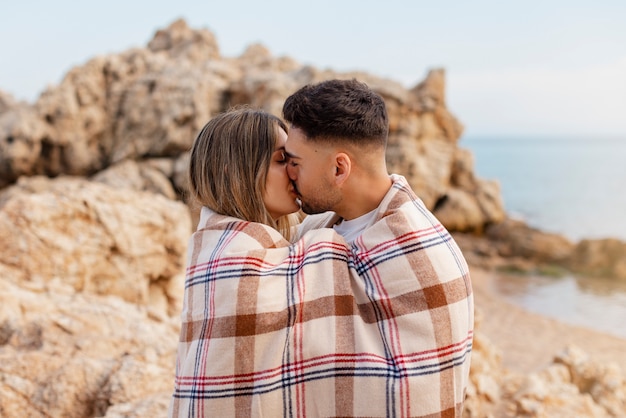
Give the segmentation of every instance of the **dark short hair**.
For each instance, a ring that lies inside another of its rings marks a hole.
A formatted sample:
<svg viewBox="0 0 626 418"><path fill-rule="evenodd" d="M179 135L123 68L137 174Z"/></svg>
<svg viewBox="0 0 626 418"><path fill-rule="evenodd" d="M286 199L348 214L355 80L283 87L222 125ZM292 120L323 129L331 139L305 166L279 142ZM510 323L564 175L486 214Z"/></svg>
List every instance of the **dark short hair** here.
<svg viewBox="0 0 626 418"><path fill-rule="evenodd" d="M309 140L320 141L334 141L339 140L361 145L370 144L385 146L387 141L389 125L387 110L383 98L364 83L355 79L347 80L334 79L304 86L287 98L283 107L283 117L292 127L301 129Z"/></svg>

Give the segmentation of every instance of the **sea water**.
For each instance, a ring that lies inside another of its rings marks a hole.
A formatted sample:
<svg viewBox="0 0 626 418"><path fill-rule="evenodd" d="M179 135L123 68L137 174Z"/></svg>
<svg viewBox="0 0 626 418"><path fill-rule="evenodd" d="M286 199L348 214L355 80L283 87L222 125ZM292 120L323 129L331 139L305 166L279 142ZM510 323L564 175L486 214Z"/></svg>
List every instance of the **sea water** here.
<svg viewBox="0 0 626 418"><path fill-rule="evenodd" d="M533 227L563 235L575 242L583 239L616 238L626 242L626 138L580 137L576 138L500 137L473 137L460 139L459 146L470 150L474 156L476 173L480 178L498 180L506 211L510 217L521 219ZM521 277L502 275L498 278L496 289L501 295L531 311L577 325L584 326L626 338L626 283L615 280L585 278L569 276L561 278L541 277Z"/></svg>
<svg viewBox="0 0 626 418"><path fill-rule="evenodd" d="M585 238L616 238L626 241L626 136L613 138L593 137L586 138L486 137L462 138L458 146L471 150L475 159L475 170L478 176L485 179L499 180L506 211L512 217L522 219L532 226L547 231L561 234L575 241Z"/></svg>
<svg viewBox="0 0 626 418"><path fill-rule="evenodd" d="M493 280L492 285L493 290L510 301L531 311L557 319L563 322L592 329L617 336L626 339L626 282L600 278L578 277L568 276L560 277L525 276L509 274L500 274Z"/></svg>

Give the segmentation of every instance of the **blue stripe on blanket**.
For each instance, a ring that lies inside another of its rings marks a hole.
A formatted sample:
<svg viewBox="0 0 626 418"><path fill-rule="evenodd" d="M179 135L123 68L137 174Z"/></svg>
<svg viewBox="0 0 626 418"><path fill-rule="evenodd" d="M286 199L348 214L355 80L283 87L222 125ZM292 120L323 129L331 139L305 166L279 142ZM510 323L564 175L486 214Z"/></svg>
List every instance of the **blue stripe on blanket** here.
<svg viewBox="0 0 626 418"><path fill-rule="evenodd" d="M460 355L453 357L446 361L411 367L404 367L403 370L398 370L391 366L349 367L333 367L311 370L295 376L291 373L281 374L267 383L234 388L222 389L213 389L210 384L208 389L197 390L196 386L200 387L204 385L202 382L193 384L194 390L187 390L177 389L173 396L178 398L197 399L212 399L244 396L259 395L281 389L286 389L298 384L323 379L339 377L378 377L396 380L439 373L445 370L462 365L468 359L472 349L472 343L468 342L466 348ZM285 404L285 408L291 408L291 404Z"/></svg>
<svg viewBox="0 0 626 418"><path fill-rule="evenodd" d="M355 266L358 274L361 275L380 264L389 260L419 251L420 251L446 243L453 239L449 234L445 234L429 239L421 240L417 242L413 242L408 245L404 245L381 253L379 256L369 257L367 262L363 261L363 257L356 253L355 256L357 259Z"/></svg>
<svg viewBox="0 0 626 418"><path fill-rule="evenodd" d="M350 261L344 253L326 252L306 255L305 259L300 266L282 263L279 266L270 268L259 268L258 266L250 267L243 267L246 263L241 261L238 266L231 268L224 268L218 267L217 271L214 269L208 268L200 274L194 274L185 281L185 288L211 281L247 277L263 277L275 275L283 276L287 274L294 274L303 267L329 260L335 260L348 263L349 267L354 264ZM220 264L224 265L228 261L229 257L222 257ZM236 259L245 259L245 257L236 257ZM289 257L288 262L294 258Z"/></svg>

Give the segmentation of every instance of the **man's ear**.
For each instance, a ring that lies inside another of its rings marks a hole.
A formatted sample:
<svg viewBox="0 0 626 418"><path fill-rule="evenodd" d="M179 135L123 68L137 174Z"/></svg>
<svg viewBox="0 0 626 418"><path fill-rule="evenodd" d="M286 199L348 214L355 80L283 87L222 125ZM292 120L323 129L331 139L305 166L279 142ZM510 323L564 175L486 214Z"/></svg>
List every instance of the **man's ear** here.
<svg viewBox="0 0 626 418"><path fill-rule="evenodd" d="M352 166L352 162L348 154L344 153L338 153L335 157L335 182L339 185L343 184L348 178L351 172Z"/></svg>

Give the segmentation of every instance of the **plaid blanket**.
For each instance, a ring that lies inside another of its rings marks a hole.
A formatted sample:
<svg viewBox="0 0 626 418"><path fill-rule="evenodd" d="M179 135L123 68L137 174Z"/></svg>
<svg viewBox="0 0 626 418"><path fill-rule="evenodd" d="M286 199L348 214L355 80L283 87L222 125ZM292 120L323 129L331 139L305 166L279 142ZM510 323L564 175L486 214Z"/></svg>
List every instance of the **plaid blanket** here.
<svg viewBox="0 0 626 418"><path fill-rule="evenodd" d="M379 208L378 220L350 246L330 228L311 230L291 245L269 226L217 215L204 207L197 231L191 237L174 392L169 416L184 417L225 416L310 416L314 417L351 416L460 417L468 380L473 326L473 301L467 264L451 236L424 206L401 176L393 176L394 184Z"/></svg>

